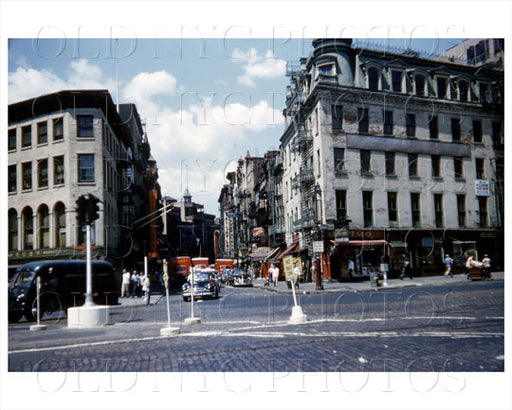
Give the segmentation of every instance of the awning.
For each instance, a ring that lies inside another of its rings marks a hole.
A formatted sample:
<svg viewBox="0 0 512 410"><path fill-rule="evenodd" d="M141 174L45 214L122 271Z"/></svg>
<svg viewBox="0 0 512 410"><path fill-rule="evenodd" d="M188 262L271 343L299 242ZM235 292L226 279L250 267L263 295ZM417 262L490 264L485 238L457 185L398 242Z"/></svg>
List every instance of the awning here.
<svg viewBox="0 0 512 410"><path fill-rule="evenodd" d="M283 257L291 253L296 252L300 250L298 242L294 242L294 243L283 250L279 252L277 252L272 255L267 260L271 262L276 262L280 261Z"/></svg>
<svg viewBox="0 0 512 410"><path fill-rule="evenodd" d="M351 240L337 243L337 246L363 246L361 247L368 246L383 246L388 244L388 241L387 241L383 239L379 240Z"/></svg>
<svg viewBox="0 0 512 410"><path fill-rule="evenodd" d="M260 247L253 249L253 250L250 254L251 261L256 262L260 262L266 259L272 254L274 250L272 248L266 247Z"/></svg>

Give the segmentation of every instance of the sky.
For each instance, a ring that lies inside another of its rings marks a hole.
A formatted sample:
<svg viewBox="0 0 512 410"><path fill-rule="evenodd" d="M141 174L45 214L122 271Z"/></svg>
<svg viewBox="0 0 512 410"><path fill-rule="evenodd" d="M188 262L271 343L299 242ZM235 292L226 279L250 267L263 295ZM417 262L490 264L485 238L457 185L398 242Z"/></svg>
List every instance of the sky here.
<svg viewBox="0 0 512 410"><path fill-rule="evenodd" d="M282 111L284 107L286 87L289 82L286 72L286 62L297 63L302 56L308 56L312 50L311 39L250 39L218 38L200 39L158 38L151 39L131 38L62 38L58 39L36 38L11 38L8 42L8 99L10 103L66 89L108 89L115 103L135 103L145 127L153 155L157 162L162 195L180 199L187 186L195 202L205 205L205 212L218 215L218 198L227 172L235 169L237 160L247 155L262 156L269 150L278 149L280 137L284 130ZM370 42L405 49L409 47L434 55L454 45L460 39L392 39L374 39Z"/></svg>

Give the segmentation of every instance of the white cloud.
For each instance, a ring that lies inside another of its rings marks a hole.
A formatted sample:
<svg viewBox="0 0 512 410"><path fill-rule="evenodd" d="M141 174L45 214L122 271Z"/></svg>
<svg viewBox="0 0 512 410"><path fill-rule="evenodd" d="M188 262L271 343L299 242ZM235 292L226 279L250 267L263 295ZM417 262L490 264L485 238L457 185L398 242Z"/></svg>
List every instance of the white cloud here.
<svg viewBox="0 0 512 410"><path fill-rule="evenodd" d="M255 87L254 79L267 79L278 78L285 75L286 67L286 61L275 58L271 50L267 51L264 57L260 56L257 50L253 48L246 52L235 48L232 54L232 58L235 62L244 64L245 73L237 78L238 83L250 87Z"/></svg>
<svg viewBox="0 0 512 410"><path fill-rule="evenodd" d="M91 64L88 60L82 59L70 63L70 67L67 73L67 78L61 78L50 70L37 70L30 67L18 67L16 71L9 73L8 80L8 85L9 89L8 96L9 103L15 102L35 97L36 96L55 92L67 89L109 89L113 89L114 82L110 79L104 79L101 69L97 65Z"/></svg>
<svg viewBox="0 0 512 410"><path fill-rule="evenodd" d="M171 73L163 71L139 73L122 87L121 102L132 102L136 104L138 112L145 123L152 153L159 169L159 180L163 194L179 198L187 185L195 202L205 204L205 212L216 213L218 208L217 200L222 185L226 183L225 175L228 171L228 164L236 163L240 155L244 155L255 140L261 141L265 136L265 131L282 124L281 110L273 108L267 101L259 101L253 104L228 103L218 94L179 93L183 88ZM65 89L107 88L115 89L115 80L105 78L100 68L86 60L78 60L70 64L65 78L61 78L51 71L22 67L9 74L9 101L13 102ZM259 62L266 62L259 57Z"/></svg>

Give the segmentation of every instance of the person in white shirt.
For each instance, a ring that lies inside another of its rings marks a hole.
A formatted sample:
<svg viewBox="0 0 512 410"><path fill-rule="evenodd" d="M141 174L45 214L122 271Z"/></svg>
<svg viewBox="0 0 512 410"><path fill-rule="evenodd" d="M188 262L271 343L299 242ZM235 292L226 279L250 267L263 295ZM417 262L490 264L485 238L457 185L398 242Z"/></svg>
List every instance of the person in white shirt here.
<svg viewBox="0 0 512 410"><path fill-rule="evenodd" d="M123 270L122 279L121 294L121 298L124 298L129 296L130 281L130 273L126 268L124 269Z"/></svg>

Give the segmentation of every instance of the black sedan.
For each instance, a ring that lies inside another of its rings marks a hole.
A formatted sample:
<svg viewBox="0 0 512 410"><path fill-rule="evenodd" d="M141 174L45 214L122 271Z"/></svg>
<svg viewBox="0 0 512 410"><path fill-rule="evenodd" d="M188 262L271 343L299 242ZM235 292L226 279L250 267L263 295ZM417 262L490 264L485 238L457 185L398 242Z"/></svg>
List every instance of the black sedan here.
<svg viewBox="0 0 512 410"><path fill-rule="evenodd" d="M193 293L194 299L203 298L217 298L219 294L220 285L213 271L204 270L194 272L194 286ZM182 296L184 301L190 301L192 294L191 280L192 279L190 274L188 281L182 287Z"/></svg>

